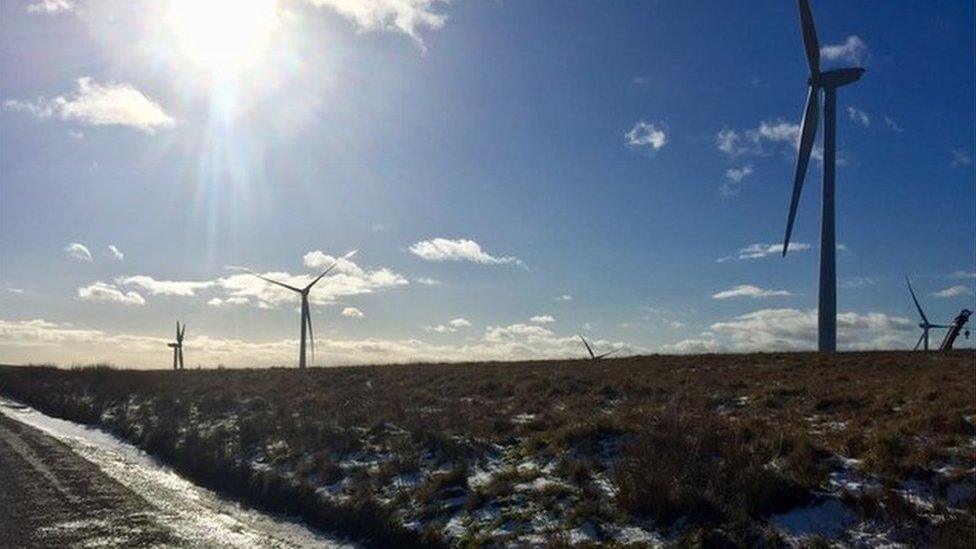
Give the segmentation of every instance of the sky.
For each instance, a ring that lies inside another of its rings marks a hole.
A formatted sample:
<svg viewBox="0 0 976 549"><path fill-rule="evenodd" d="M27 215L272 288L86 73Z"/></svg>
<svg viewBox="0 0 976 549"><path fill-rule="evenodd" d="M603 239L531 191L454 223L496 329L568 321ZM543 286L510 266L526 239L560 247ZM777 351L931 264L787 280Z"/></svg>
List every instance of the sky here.
<svg viewBox="0 0 976 549"><path fill-rule="evenodd" d="M780 2L382 0L24 0L0 5L0 362L167 367L177 319L186 323L187 367L295 365L298 357L298 297L239 270L244 267L288 283L304 285L343 254L358 249L315 287L310 296L318 365L424 361L583 357L577 333L586 334L598 351L616 349L622 354L799 350L815 348L821 165L812 161L788 255L781 252L807 78L795 2ZM962 309L976 307L976 187L974 7L969 1L812 2L824 67L864 66L863 80L838 91L837 209L839 345L840 349L911 349L921 331L904 279L908 274L931 322L946 323Z"/></svg>

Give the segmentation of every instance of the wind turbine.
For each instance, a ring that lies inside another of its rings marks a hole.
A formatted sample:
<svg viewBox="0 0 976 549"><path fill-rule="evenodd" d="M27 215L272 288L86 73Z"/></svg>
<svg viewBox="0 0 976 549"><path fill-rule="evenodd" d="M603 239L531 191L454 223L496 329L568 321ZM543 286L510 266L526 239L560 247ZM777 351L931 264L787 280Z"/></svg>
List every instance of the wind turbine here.
<svg viewBox="0 0 976 549"><path fill-rule="evenodd" d="M186 326L184 323L181 328L179 320L176 323L176 341L173 343L169 343L168 346L173 349L173 366L174 370L177 370L177 364L179 364L179 369L184 369L182 345L184 337Z"/></svg>
<svg viewBox="0 0 976 549"><path fill-rule="evenodd" d="M306 330L311 341L311 350L312 360L314 364L314 336L312 332L312 326L308 296L312 288L341 261L349 258L356 254L358 250L353 250L336 260L324 271L303 288L299 288L261 275L249 269L245 268L243 270L259 278L268 282L285 288L300 294L301 298L301 326L300 337L299 368L302 369L306 368Z"/></svg>
<svg viewBox="0 0 976 549"><path fill-rule="evenodd" d="M800 140L793 189L782 253L784 257L787 252L806 171L816 135L819 113L819 94L823 90L824 100L823 178L818 317L818 347L820 352L833 353L836 349L836 253L835 230L835 145L836 123L836 89L859 80L866 70L860 67L837 69L820 73L820 51L808 0L799 0L799 7L803 40L810 72L808 96L800 131Z"/></svg>
<svg viewBox="0 0 976 549"><path fill-rule="evenodd" d="M924 343L923 350L928 351L929 349L929 330L933 328L951 328L951 326L945 325L934 325L929 322L913 290L912 286L908 277L906 275L906 282L912 298L922 320L922 322L918 326L924 331L913 349L913 350L917 350L920 344Z"/></svg>
<svg viewBox="0 0 976 549"><path fill-rule="evenodd" d="M600 354L595 354L592 348L585 338L579 333L578 336L582 342L586 349L589 355L591 360L599 360L604 358L618 351L618 349L613 349L604 353Z"/></svg>

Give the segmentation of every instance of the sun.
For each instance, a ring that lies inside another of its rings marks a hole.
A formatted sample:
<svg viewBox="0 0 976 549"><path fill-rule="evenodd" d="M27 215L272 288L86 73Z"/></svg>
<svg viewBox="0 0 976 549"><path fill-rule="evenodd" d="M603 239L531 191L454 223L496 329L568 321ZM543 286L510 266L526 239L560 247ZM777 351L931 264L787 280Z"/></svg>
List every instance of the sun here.
<svg viewBox="0 0 976 549"><path fill-rule="evenodd" d="M181 51L196 65L219 75L236 75L259 61L267 49L278 22L278 9L277 0L171 0L166 16L166 23Z"/></svg>

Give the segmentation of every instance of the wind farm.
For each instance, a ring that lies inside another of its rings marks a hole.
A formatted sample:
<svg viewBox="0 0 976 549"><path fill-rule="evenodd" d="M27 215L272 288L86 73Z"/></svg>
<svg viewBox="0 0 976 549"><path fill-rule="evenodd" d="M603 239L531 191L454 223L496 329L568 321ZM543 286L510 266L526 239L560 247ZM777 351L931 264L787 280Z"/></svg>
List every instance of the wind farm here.
<svg viewBox="0 0 976 549"><path fill-rule="evenodd" d="M844 3L804 0L758 3L555 0L510 3L437 0L32 0L0 4L0 447L0 547L776 547L973 547L976 543L976 352L969 324L976 302L976 6L971 2ZM820 208L802 196L819 177Z"/></svg>

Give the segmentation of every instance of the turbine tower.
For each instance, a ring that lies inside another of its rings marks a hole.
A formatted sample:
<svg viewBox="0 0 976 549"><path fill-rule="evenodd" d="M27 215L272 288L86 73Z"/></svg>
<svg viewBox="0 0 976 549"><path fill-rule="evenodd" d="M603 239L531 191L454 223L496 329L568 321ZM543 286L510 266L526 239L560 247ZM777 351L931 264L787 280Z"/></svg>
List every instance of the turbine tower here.
<svg viewBox="0 0 976 549"><path fill-rule="evenodd" d="M923 330L923 332L920 338L912 350L917 350L919 346L924 342L923 351L929 351L929 330L933 328L939 329L942 328L950 328L953 326L945 325L934 325L929 322L913 290L912 286L908 277L906 276L906 282L912 298L920 316L922 321L918 326Z"/></svg>
<svg viewBox="0 0 976 549"><path fill-rule="evenodd" d="M173 349L173 370L184 369L183 352L182 347L186 326L184 323L182 326L178 320L176 323L176 341L173 343L169 343L168 346Z"/></svg>
<svg viewBox="0 0 976 549"><path fill-rule="evenodd" d="M618 351L618 349L612 349L608 351L601 354L595 354L592 348L585 338L579 333L578 336L582 342L586 349L589 355L591 360L599 360L604 358Z"/></svg>
<svg viewBox="0 0 976 549"><path fill-rule="evenodd" d="M308 297L312 288L341 261L349 258L356 254L358 250L353 250L342 257L336 260L324 271L303 288L300 288L266 277L246 268L243 270L259 278L268 282L285 288L300 294L301 298L301 326L300 335L299 368L302 369L306 368L306 333L311 341L311 350L312 360L314 364L314 336L312 330L312 325Z"/></svg>
<svg viewBox="0 0 976 549"><path fill-rule="evenodd" d="M800 140L793 187L782 254L786 256L806 172L816 135L819 113L819 95L823 92L824 106L823 175L818 316L818 350L823 353L833 353L836 349L836 252L835 229L835 145L836 123L836 89L859 80L864 72L863 68L846 68L820 72L820 51L808 0L798 0L803 40L810 72L808 95L800 131Z"/></svg>

